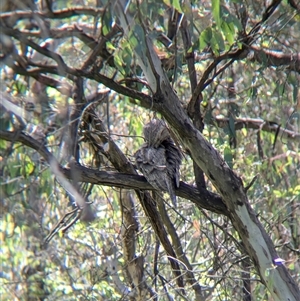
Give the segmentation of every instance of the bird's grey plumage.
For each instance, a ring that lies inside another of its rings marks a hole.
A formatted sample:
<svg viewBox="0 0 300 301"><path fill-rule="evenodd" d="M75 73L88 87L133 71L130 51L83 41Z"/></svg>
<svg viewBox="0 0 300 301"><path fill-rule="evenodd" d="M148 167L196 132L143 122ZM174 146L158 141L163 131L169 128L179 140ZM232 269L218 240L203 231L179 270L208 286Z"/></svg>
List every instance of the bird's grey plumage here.
<svg viewBox="0 0 300 301"><path fill-rule="evenodd" d="M136 153L135 155L137 167L143 174L149 183L157 190L162 190L168 192L175 207L176 203L175 187L179 188L179 180L180 176L179 169L182 158L181 153L174 143L164 122L159 119L154 119L144 126L144 136L146 141Z"/></svg>
<svg viewBox="0 0 300 301"><path fill-rule="evenodd" d="M152 119L149 123L145 125L143 131L145 139L148 145L148 146L152 147L157 148L161 145L161 143L170 137L170 136L169 132L165 124L162 120L158 119Z"/></svg>

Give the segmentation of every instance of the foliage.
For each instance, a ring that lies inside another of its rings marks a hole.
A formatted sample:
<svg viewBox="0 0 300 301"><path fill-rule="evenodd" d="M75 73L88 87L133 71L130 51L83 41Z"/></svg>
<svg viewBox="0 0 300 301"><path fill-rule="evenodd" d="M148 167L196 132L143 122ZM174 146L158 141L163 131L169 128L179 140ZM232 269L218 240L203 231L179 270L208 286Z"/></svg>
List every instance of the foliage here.
<svg viewBox="0 0 300 301"><path fill-rule="evenodd" d="M175 277L172 259L139 198L153 188L141 177L134 178L134 154L143 142L143 127L152 117L166 118L154 90L157 78L148 78L145 71L150 69L147 58L148 37L152 40L157 57L185 111L204 136L222 155L226 163L242 178L250 203L295 282L300 285L300 206L300 158L299 153L300 129L300 44L300 6L293 1L274 1L263 7L260 1L200 1L132 1L127 5L126 16L137 21L124 28L115 1L3 1L0 14L1 72L0 154L1 170L1 260L2 264L0 294L6 300L168 300L200 300L197 290L200 286L202 300L241 300L241 296L255 300L271 300L271 294L262 283L255 262L251 261L239 234L226 212L220 213L213 203L221 194L208 174L203 175L206 188L211 194L205 207L191 198L178 197L177 208L172 206L167 194L155 191L151 194L160 217L158 228L165 229L184 280L184 292L178 283L180 276ZM195 195L196 187L200 190L194 159L181 142L175 125L169 124L170 133L185 157L180 170L183 183L177 193L183 193L185 186L190 195ZM136 283L132 273L132 263L141 274L142 283ZM79 197L92 204L80 211ZM277 267L274 263L268 270L270 278ZM128 225L128 211L132 219ZM193 84L195 73L198 80Z"/></svg>

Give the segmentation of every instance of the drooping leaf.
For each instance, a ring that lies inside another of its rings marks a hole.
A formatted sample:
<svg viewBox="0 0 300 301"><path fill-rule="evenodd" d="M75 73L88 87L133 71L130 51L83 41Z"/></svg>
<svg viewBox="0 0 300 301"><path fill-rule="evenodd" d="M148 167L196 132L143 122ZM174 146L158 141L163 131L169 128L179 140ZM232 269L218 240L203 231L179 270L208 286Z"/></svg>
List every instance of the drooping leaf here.
<svg viewBox="0 0 300 301"><path fill-rule="evenodd" d="M179 13L183 13L180 3L180 0L171 0L171 4Z"/></svg>
<svg viewBox="0 0 300 301"><path fill-rule="evenodd" d="M224 159L226 163L227 163L230 168L233 168L233 157L231 149L229 147L225 147L224 152Z"/></svg>
<svg viewBox="0 0 300 301"><path fill-rule="evenodd" d="M230 23L222 22L222 27L221 25L222 31L224 34L226 38L226 39L229 43L231 46L235 41L235 33L233 29L232 30L232 26L230 26Z"/></svg>
<svg viewBox="0 0 300 301"><path fill-rule="evenodd" d="M220 0L212 0L212 12L213 16L218 28L222 27L221 26L221 22L220 9Z"/></svg>
<svg viewBox="0 0 300 301"><path fill-rule="evenodd" d="M229 124L230 136L232 137L236 137L235 122L235 121L232 115L230 115L229 118Z"/></svg>
<svg viewBox="0 0 300 301"><path fill-rule="evenodd" d="M225 47L224 41L223 37L221 33L218 29L215 29L214 31L213 29L213 33L211 41L211 45L213 52L217 55L221 54L219 53L223 51L224 51Z"/></svg>
<svg viewBox="0 0 300 301"><path fill-rule="evenodd" d="M199 38L199 51L202 51L205 47L210 46L212 37L212 31L211 27L207 27L201 34Z"/></svg>

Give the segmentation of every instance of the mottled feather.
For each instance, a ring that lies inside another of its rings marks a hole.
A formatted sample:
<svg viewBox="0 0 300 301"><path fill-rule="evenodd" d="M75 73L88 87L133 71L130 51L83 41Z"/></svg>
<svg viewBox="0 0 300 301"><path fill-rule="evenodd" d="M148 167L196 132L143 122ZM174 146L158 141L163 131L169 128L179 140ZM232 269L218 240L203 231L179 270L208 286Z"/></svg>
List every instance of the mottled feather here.
<svg viewBox="0 0 300 301"><path fill-rule="evenodd" d="M145 125L143 131L145 139L147 142L148 146L150 146L156 148L160 146L162 142L170 137L170 135L167 128L165 124L162 120L158 119L152 119L149 123Z"/></svg>
<svg viewBox="0 0 300 301"><path fill-rule="evenodd" d="M164 122L158 119L154 119L144 126L144 134L146 142L135 154L136 162L138 168L143 174L149 183L157 190L162 190L168 192L175 207L176 203L175 187L179 188L179 182L180 176L179 169L182 158L181 153L174 143Z"/></svg>

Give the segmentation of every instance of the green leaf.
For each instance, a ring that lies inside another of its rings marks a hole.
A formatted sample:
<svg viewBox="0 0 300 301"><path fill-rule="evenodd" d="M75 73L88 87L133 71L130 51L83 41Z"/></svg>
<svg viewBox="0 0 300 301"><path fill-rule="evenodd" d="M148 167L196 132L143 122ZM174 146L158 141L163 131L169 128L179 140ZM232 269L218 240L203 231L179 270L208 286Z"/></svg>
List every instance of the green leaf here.
<svg viewBox="0 0 300 301"><path fill-rule="evenodd" d="M7 148L8 142L4 140L0 140L0 149L6 150L5 149ZM2 129L1 126L0 129Z"/></svg>
<svg viewBox="0 0 300 301"><path fill-rule="evenodd" d="M34 171L35 167L34 163L31 161L30 157L26 156L24 159L23 164L21 168L21 174L26 178L31 175Z"/></svg>
<svg viewBox="0 0 300 301"><path fill-rule="evenodd" d="M20 165L18 163L14 162L12 163L11 163L9 167L10 177L12 179L20 176Z"/></svg>
<svg viewBox="0 0 300 301"><path fill-rule="evenodd" d="M220 15L221 13L221 19L225 22L230 26L231 26L233 31L235 32L240 31L243 29L242 25L240 21L235 15L231 14L229 10L224 6L221 6L221 10Z"/></svg>
<svg viewBox="0 0 300 301"><path fill-rule="evenodd" d="M19 94L25 94L28 88L27 84L24 80L18 79L15 82L14 80L13 86Z"/></svg>
<svg viewBox="0 0 300 301"><path fill-rule="evenodd" d="M212 0L212 13L215 21L217 25L218 28L219 26L219 29L221 25L220 8L220 0Z"/></svg>
<svg viewBox="0 0 300 301"><path fill-rule="evenodd" d="M171 4L178 12L183 13L179 0L171 0Z"/></svg>
<svg viewBox="0 0 300 301"><path fill-rule="evenodd" d="M250 87L248 94L251 99L254 100L257 98L258 92L258 90L254 85L251 89Z"/></svg>
<svg viewBox="0 0 300 301"><path fill-rule="evenodd" d="M225 141L224 140L221 136L218 136L217 141L217 145L220 146L224 145Z"/></svg>
<svg viewBox="0 0 300 301"><path fill-rule="evenodd" d="M234 28L232 28L233 26L225 22L223 22L221 28L222 28L222 32L223 32L226 38L226 39L229 43L231 46L235 41L234 37L235 35Z"/></svg>
<svg viewBox="0 0 300 301"><path fill-rule="evenodd" d="M213 50L215 54L218 54L224 50L225 48L224 40L222 35L219 30L214 30L213 32L213 36L211 41L211 45Z"/></svg>
<svg viewBox="0 0 300 301"><path fill-rule="evenodd" d="M295 269L295 264L293 262L289 264L288 267L289 270L294 271Z"/></svg>
<svg viewBox="0 0 300 301"><path fill-rule="evenodd" d="M224 152L224 159L225 161L232 170L233 167L233 156L230 148L229 147L225 147Z"/></svg>
<svg viewBox="0 0 300 301"><path fill-rule="evenodd" d="M176 66L174 74L174 81L178 81L176 80L181 76L182 72L182 65L183 57L182 53L175 56L176 62Z"/></svg>
<svg viewBox="0 0 300 301"><path fill-rule="evenodd" d="M230 46L235 43L235 37L237 32L242 31L242 25L240 21L236 16L231 14L229 10L224 6L221 6L220 17L222 21L221 28L223 34L230 45L228 46Z"/></svg>
<svg viewBox="0 0 300 301"><path fill-rule="evenodd" d="M3 119L0 115L0 130L8 130L10 129L12 125L11 121L11 117L10 119L9 117L4 115Z"/></svg>
<svg viewBox="0 0 300 301"><path fill-rule="evenodd" d="M206 46L210 46L212 37L212 31L211 27L207 27L201 34L199 40L199 51L202 51Z"/></svg>
<svg viewBox="0 0 300 301"><path fill-rule="evenodd" d="M230 136L232 137L236 137L235 125L235 121L233 117L231 116L233 115L230 115L229 120L229 124Z"/></svg>
<svg viewBox="0 0 300 301"><path fill-rule="evenodd" d="M136 52L141 58L141 59L145 58L145 52L147 48L144 31L142 27L138 24L136 24L133 31L134 33L134 37L132 37L131 42ZM143 62L147 62L146 58Z"/></svg>
<svg viewBox="0 0 300 301"><path fill-rule="evenodd" d="M116 55L115 57L114 55L114 62L119 71L123 74L126 72L124 72L123 63L121 59L120 56Z"/></svg>
<svg viewBox="0 0 300 301"><path fill-rule="evenodd" d="M124 64L123 68L125 71L125 75L128 75L130 73L132 61L132 51L129 46L130 45L127 45L122 53L122 60Z"/></svg>
<svg viewBox="0 0 300 301"><path fill-rule="evenodd" d="M103 14L102 25L103 23L102 30L103 34L106 35L110 32L113 22L112 14L108 11L110 10L105 10L105 13Z"/></svg>
<svg viewBox="0 0 300 301"><path fill-rule="evenodd" d="M265 270L265 276L268 277L269 277L270 273L270 269L269 268Z"/></svg>

